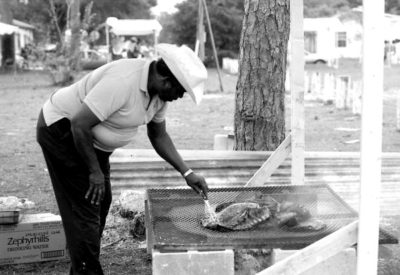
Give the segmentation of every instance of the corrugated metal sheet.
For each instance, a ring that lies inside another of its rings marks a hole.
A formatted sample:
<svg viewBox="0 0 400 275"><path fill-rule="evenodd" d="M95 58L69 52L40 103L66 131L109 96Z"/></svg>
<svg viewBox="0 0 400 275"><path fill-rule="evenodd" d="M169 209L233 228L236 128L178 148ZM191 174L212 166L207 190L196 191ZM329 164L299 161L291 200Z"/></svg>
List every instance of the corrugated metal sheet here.
<svg viewBox="0 0 400 275"><path fill-rule="evenodd" d="M118 195L121 191L127 189L144 190L148 188L186 187L186 183L180 174L173 169L170 165L158 157L154 150L143 150L119 149L111 156L111 178L114 196ZM210 188L217 187L232 187L243 186L259 168L272 152L201 151L193 150L180 151L183 157L191 168L206 178ZM358 209L359 173L359 152L307 152L305 162L305 184L327 184L354 208ZM381 207L383 215L394 215L399 213L400 207L400 154L394 153L384 153L382 163L382 182ZM270 178L265 180L265 184L291 184L291 159L286 159Z"/></svg>

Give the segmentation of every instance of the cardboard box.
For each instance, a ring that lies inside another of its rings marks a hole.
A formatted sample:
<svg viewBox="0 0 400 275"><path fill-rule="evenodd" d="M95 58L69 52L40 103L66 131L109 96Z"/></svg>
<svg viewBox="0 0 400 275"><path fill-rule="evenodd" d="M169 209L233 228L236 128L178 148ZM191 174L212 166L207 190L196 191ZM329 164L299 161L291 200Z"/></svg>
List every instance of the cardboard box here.
<svg viewBox="0 0 400 275"><path fill-rule="evenodd" d="M35 262L62 259L67 256L66 241L61 219L60 216L49 213L42 213L40 214L31 214L21 215L19 223L11 225L0 225L0 265L11 264Z"/></svg>

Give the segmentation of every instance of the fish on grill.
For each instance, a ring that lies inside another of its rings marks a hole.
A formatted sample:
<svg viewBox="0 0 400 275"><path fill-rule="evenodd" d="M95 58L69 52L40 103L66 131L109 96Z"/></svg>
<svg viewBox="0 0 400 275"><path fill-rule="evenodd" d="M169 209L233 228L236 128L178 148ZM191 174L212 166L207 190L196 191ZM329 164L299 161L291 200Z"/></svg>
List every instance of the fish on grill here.
<svg viewBox="0 0 400 275"><path fill-rule="evenodd" d="M216 208L216 218L205 217L201 222L203 227L218 231L230 231L247 230L255 228L267 230L273 228L280 228L286 230L308 232L323 230L327 226L324 222L314 218L306 207L289 201L285 201L280 203L270 196L263 196L265 197L252 198L248 201L242 202L230 202L219 204Z"/></svg>
<svg viewBox="0 0 400 275"><path fill-rule="evenodd" d="M263 206L259 204L250 202L240 202L236 203L232 203L228 204L220 205L216 212L216 218L206 217L202 220L202 225L207 228L222 231L232 230L236 231L241 230L246 230L252 228L258 224L266 220L270 217L270 211L267 206Z"/></svg>

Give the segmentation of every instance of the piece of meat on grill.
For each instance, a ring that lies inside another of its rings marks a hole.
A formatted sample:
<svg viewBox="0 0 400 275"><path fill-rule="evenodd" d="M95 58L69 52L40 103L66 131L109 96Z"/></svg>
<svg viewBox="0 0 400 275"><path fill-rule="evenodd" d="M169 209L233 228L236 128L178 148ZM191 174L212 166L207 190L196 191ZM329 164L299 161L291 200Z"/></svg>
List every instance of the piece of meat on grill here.
<svg viewBox="0 0 400 275"><path fill-rule="evenodd" d="M326 224L322 221L314 218L311 218L304 221L302 221L295 225L290 227L287 227L287 230L301 232L309 232L318 231L322 230L326 228Z"/></svg>
<svg viewBox="0 0 400 275"><path fill-rule="evenodd" d="M267 229L276 228L280 228L283 230L302 232L311 232L318 231L322 230L326 228L326 224L324 222L313 217L307 208L300 204L285 201L285 202L280 203L278 209L269 219L258 227L267 230Z"/></svg>
<svg viewBox="0 0 400 275"><path fill-rule="evenodd" d="M217 220L212 220L209 216L202 220L202 225L207 228L221 232L235 230L248 230L256 227L262 230L268 230L274 228L280 228L283 230L303 232L312 232L322 230L326 228L326 224L322 221L312 217L311 213L307 208L300 204L288 201L278 202L270 196L266 196L262 198L252 198L254 201L238 202L229 202L218 204L216 208Z"/></svg>
<svg viewBox="0 0 400 275"><path fill-rule="evenodd" d="M211 219L209 216L201 220L203 227L219 231L227 231L231 230L236 231L243 230L247 230L252 228L266 220L270 217L270 212L268 206L263 206L257 203L247 202L240 202L236 203L231 203L220 205L216 214L216 219Z"/></svg>

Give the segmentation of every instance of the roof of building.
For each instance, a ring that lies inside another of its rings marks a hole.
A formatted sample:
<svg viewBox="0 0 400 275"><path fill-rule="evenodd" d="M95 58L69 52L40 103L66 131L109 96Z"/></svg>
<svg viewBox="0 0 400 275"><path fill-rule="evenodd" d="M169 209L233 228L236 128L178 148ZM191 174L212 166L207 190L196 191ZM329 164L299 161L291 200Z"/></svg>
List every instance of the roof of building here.
<svg viewBox="0 0 400 275"><path fill-rule="evenodd" d="M0 35L9 34L11 34L18 31L18 28L15 26L8 24L0 22Z"/></svg>
<svg viewBox="0 0 400 275"><path fill-rule="evenodd" d="M307 31L328 30L326 29L338 30L343 29L343 25L337 17L322 17L318 18L304 18L304 30Z"/></svg>
<svg viewBox="0 0 400 275"><path fill-rule="evenodd" d="M36 29L36 27L34 27L34 26L24 22L14 19L13 18L12 23L13 25L19 27L19 28L30 29Z"/></svg>

